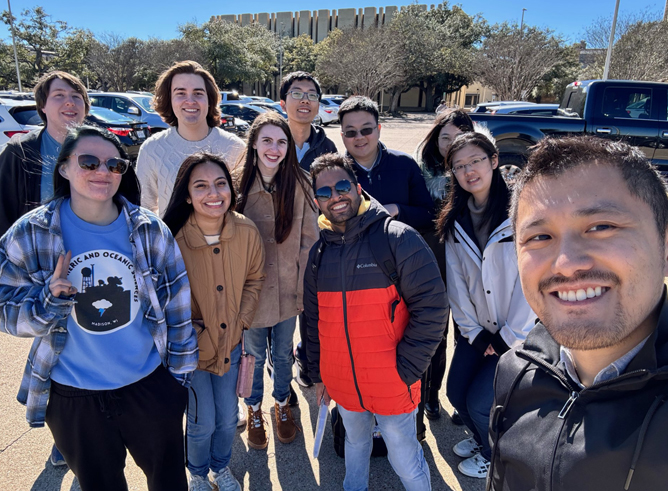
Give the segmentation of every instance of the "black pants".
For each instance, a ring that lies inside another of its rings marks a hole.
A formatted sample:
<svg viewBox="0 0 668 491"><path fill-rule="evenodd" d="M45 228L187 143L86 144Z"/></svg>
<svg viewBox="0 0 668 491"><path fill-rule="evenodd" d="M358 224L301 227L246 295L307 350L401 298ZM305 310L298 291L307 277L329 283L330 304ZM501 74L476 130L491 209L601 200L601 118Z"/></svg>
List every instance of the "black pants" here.
<svg viewBox="0 0 668 491"><path fill-rule="evenodd" d="M446 355L448 327L449 317L446 321L446 325L443 338L431 360L431 374L429 386L429 393L428 402L436 402L438 399L438 393L443 383L446 367ZM445 250L445 243L440 241L440 238L433 229L422 233L423 237L435 255L442 278L447 288L446 277Z"/></svg>
<svg viewBox="0 0 668 491"><path fill-rule="evenodd" d="M82 491L122 491L128 489L124 471L127 449L147 477L149 491L183 491L187 489L184 459L183 417L189 392L175 380L161 364L152 374L132 384L115 390L103 391L83 390L52 382L50 397L47 408L46 421L54 437L55 443L78 480Z"/></svg>

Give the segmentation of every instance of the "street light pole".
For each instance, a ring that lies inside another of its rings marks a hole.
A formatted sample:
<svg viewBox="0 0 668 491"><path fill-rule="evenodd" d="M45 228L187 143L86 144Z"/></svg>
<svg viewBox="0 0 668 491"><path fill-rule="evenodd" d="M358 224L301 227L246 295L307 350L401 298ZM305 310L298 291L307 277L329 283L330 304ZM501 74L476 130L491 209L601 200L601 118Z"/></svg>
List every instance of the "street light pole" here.
<svg viewBox="0 0 668 491"><path fill-rule="evenodd" d="M611 58L614 40L617 19L620 1L621 0L616 0L616 4L612 23L611 30L607 52L605 65L604 69L603 80L607 80L608 78L611 61Z"/></svg>
<svg viewBox="0 0 668 491"><path fill-rule="evenodd" d="M526 10L528 9L524 8L522 10L521 22L520 31L523 32L524 14Z"/></svg>
<svg viewBox="0 0 668 491"><path fill-rule="evenodd" d="M10 0L6 0L8 1L8 8L10 23L10 27L12 32L13 48L16 68L18 83L19 91L22 92L22 87L20 73L16 46L14 29L13 24L13 19L12 15L11 10Z"/></svg>

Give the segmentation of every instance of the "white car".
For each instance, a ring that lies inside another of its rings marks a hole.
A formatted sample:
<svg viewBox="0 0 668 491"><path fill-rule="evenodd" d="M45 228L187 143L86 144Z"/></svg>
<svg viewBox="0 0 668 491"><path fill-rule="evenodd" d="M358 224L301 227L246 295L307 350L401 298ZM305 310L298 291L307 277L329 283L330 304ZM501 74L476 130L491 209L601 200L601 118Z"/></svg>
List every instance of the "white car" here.
<svg viewBox="0 0 668 491"><path fill-rule="evenodd" d="M339 112L339 105L332 103L326 103L321 100L319 107L319 113L318 113L322 120L322 125L325 126L333 122L339 122L338 110Z"/></svg>
<svg viewBox="0 0 668 491"><path fill-rule="evenodd" d="M11 137L17 134L29 132L40 127L43 123L37 112L34 101L26 100L22 100L0 99L0 147L4 147Z"/></svg>

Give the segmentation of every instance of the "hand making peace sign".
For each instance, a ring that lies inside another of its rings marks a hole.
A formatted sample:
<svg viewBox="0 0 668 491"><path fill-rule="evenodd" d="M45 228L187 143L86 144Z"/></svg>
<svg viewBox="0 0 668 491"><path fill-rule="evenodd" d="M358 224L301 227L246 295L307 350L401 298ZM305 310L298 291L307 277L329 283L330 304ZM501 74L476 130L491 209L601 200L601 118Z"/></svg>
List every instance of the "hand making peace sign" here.
<svg viewBox="0 0 668 491"><path fill-rule="evenodd" d="M60 294L73 295L78 291L67 278L68 270L68 266L71 260L72 254L69 250L66 255L60 255L53 275L49 284L49 288L52 295L59 298Z"/></svg>

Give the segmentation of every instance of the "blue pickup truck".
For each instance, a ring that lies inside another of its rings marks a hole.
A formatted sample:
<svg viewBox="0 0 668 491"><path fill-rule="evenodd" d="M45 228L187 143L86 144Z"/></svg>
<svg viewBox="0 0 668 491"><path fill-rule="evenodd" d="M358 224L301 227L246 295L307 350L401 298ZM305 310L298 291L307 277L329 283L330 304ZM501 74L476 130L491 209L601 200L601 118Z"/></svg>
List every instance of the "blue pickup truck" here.
<svg viewBox="0 0 668 491"><path fill-rule="evenodd" d="M515 166L522 167L526 161L529 147L544 137L584 134L591 134L598 137L624 141L641 149L663 173L668 173L668 83L607 80L576 81L567 86L557 116L494 115L486 113L470 113L473 120L488 127L496 139L502 165L509 170Z"/></svg>

